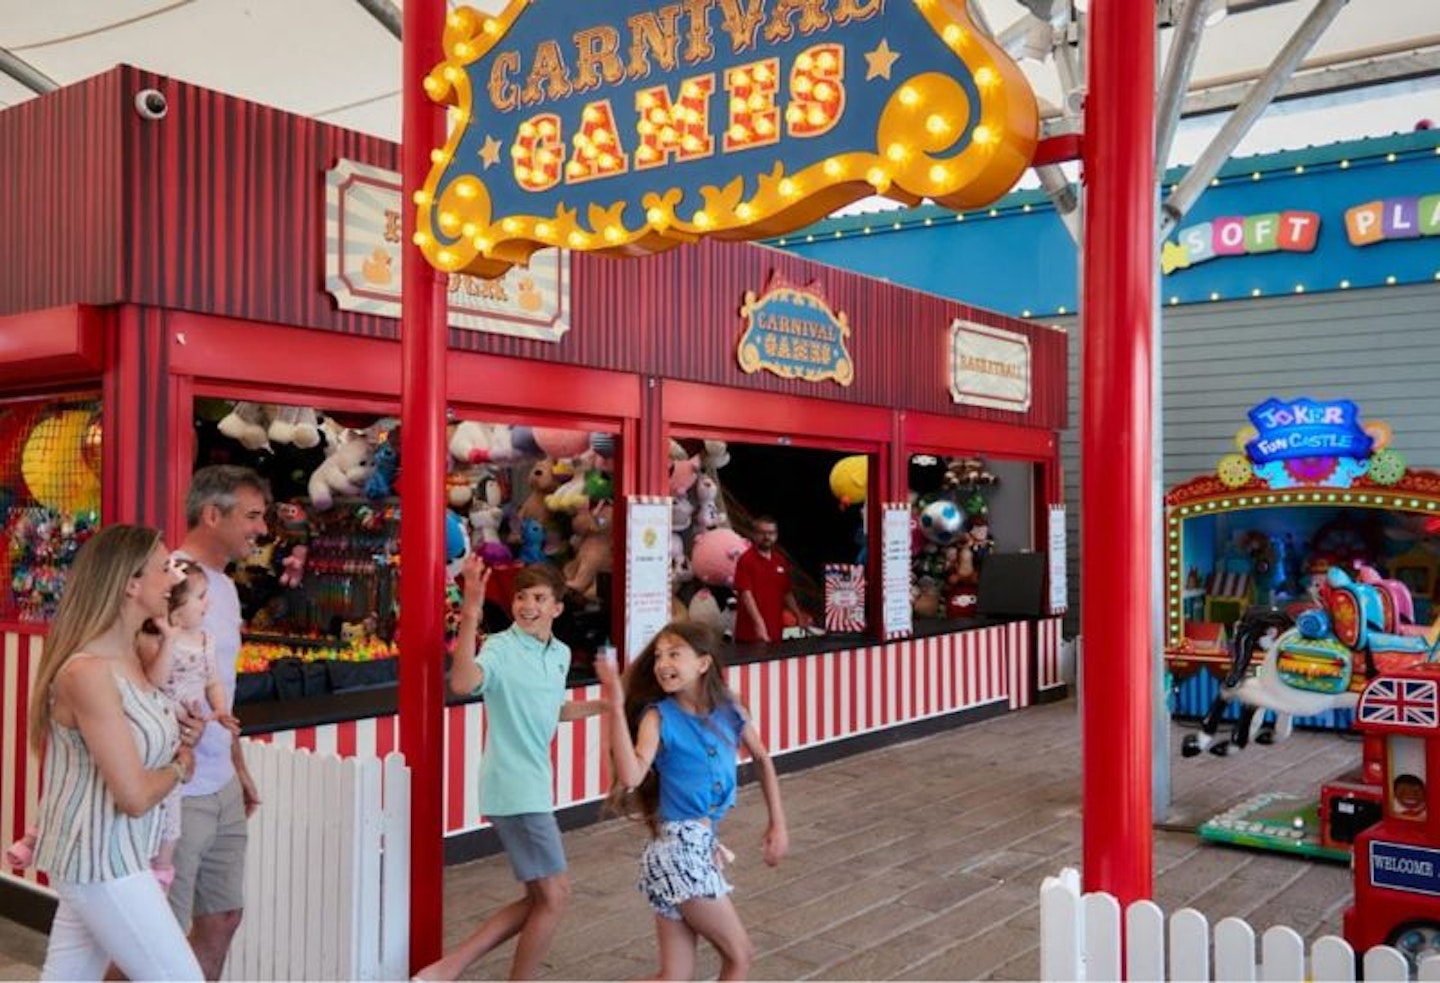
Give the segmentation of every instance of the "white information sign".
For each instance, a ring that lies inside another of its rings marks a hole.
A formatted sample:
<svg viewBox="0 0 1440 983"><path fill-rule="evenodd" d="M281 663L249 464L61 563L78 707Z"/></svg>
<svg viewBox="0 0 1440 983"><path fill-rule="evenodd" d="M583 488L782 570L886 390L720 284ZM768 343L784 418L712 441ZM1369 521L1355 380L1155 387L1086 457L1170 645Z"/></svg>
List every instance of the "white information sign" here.
<svg viewBox="0 0 1440 983"><path fill-rule="evenodd" d="M401 315L400 253L402 209L402 187L400 174L342 158L327 174L326 203L326 288L341 309L398 319ZM515 267L493 280L453 272L448 279L448 319L452 327L555 342L569 329L570 255L566 250L546 249L535 252L525 268Z"/></svg>
<svg viewBox="0 0 1440 983"><path fill-rule="evenodd" d="M882 625L886 639L910 636L913 632L913 614L910 590L911 564L911 512L907 503L885 503L882 512Z"/></svg>
<svg viewBox="0 0 1440 983"><path fill-rule="evenodd" d="M669 555L671 512L671 500L667 498L632 496L627 499L626 574L626 619L624 649L627 660L635 657L669 620L671 590L669 581L670 567Z"/></svg>
<svg viewBox="0 0 1440 983"><path fill-rule="evenodd" d="M956 318L951 327L950 366L950 388L952 400L957 403L1023 413L1029 409L1031 401L1031 346L1027 336L1014 332Z"/></svg>
<svg viewBox="0 0 1440 983"><path fill-rule="evenodd" d="M1065 505L1053 505L1049 507L1048 550L1049 609L1052 614L1062 613L1067 609L1068 601L1066 512Z"/></svg>

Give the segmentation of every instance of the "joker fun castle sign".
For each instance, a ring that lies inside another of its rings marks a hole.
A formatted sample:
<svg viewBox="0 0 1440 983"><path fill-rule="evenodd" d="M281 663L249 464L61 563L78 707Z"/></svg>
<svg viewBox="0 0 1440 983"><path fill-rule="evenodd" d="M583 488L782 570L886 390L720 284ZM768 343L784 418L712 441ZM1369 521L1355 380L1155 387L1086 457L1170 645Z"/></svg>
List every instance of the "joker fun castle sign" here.
<svg viewBox="0 0 1440 983"><path fill-rule="evenodd" d="M1029 164L1039 134L1035 99L1018 68L970 20L961 0L644 0L515 0L495 17L462 7L448 16L442 43L446 58L424 80L431 98L452 105L452 130L417 198L417 241L431 263L442 270L495 277L545 246L627 255L655 252L706 236L743 240L774 235L808 224L846 203L878 192L911 203L925 197L955 209L984 205L1005 193Z"/></svg>

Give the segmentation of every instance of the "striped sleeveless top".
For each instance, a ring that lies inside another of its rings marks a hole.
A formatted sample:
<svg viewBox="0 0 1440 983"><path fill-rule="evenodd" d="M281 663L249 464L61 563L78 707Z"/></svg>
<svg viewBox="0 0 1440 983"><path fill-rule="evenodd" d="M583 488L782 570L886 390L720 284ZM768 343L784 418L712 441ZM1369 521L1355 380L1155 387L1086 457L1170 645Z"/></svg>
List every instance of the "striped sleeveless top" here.
<svg viewBox="0 0 1440 983"><path fill-rule="evenodd" d="M159 846L161 810L157 807L136 818L125 815L117 807L78 729L66 728L52 721L42 781L35 866L52 878L76 884L110 880L147 870ZM160 691L143 689L116 672L115 677L124 712L145 769L159 768L173 759L178 745L178 727L171 702Z"/></svg>

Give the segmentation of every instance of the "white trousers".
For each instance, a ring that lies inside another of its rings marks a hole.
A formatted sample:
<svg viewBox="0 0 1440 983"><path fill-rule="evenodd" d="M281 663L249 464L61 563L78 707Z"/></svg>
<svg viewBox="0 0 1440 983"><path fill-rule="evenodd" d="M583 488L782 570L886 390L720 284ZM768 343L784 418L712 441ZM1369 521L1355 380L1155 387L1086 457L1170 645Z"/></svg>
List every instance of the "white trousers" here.
<svg viewBox="0 0 1440 983"><path fill-rule="evenodd" d="M102 980L111 961L131 980L202 980L204 976L193 952L153 874L148 870L117 879L90 883L51 882L60 900L50 934L46 959L40 975L42 980Z"/></svg>

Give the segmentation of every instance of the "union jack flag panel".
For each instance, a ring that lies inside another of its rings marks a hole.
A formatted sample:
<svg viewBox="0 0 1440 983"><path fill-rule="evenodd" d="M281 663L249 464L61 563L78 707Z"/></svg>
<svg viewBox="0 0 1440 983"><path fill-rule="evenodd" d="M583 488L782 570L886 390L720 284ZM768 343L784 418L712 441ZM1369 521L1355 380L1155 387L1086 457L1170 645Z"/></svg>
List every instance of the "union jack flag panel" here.
<svg viewBox="0 0 1440 983"><path fill-rule="evenodd" d="M1380 678L1371 683L1361 701L1359 722L1433 728L1440 724L1440 709L1437 705L1437 685L1435 681L1398 678Z"/></svg>

